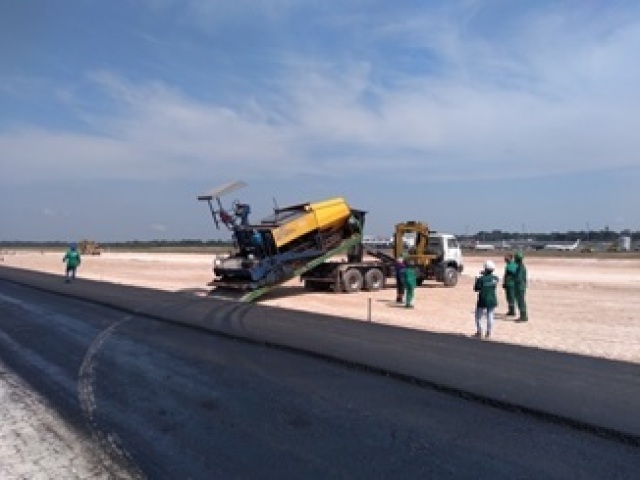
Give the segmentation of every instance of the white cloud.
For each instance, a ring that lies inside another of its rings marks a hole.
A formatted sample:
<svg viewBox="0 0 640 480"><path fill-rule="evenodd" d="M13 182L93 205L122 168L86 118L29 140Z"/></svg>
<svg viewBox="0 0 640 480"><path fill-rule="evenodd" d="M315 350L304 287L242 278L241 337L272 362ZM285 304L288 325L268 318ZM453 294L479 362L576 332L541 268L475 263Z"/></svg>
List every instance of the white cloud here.
<svg viewBox="0 0 640 480"><path fill-rule="evenodd" d="M91 119L89 132L22 123L0 131L4 181L28 181L36 179L128 178L151 179L196 178L204 172L224 172L245 178L308 173L327 175L356 174L364 169L390 175L408 169L419 180L530 176L640 165L636 152L640 147L634 125L639 105L640 66L630 62L640 46L640 23L615 14L588 22L569 13L545 9L517 20L506 33L519 32L514 38L482 35L473 29L482 2L466 2L463 11L445 11L402 19L379 20L362 43L374 50L387 42L428 52L438 62L432 73L400 68L391 58L381 62L368 50L341 56L303 59L302 52L294 49L279 53L280 68L271 80L272 90L239 98L233 84L216 100L202 100L203 96L161 80L135 81L108 71L91 72L87 79L110 99L109 108L94 111L88 101L73 103L80 90L56 85L52 91L81 120ZM226 3L191 1L190 8L204 15L236 15ZM283 16L292 2L276 1L263 8ZM172 4L167 0L155 6L165 8Z"/></svg>

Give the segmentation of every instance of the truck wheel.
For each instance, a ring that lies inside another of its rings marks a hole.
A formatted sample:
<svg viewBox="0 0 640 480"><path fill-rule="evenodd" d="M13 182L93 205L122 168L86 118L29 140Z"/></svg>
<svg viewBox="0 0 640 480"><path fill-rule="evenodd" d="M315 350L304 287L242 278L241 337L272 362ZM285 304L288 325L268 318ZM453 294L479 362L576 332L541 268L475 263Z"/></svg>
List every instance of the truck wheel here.
<svg viewBox="0 0 640 480"><path fill-rule="evenodd" d="M377 291L384 288L384 284L385 278L381 270L375 268L370 270L365 274L364 281L364 288L369 291Z"/></svg>
<svg viewBox="0 0 640 480"><path fill-rule="evenodd" d="M360 291L363 285L363 279L362 275L359 270L355 269L351 269L346 271L343 275L343 280L344 288L345 292L350 293L354 293Z"/></svg>
<svg viewBox="0 0 640 480"><path fill-rule="evenodd" d="M445 287L452 287L458 284L458 272L456 268L452 267L448 267L445 269L443 282Z"/></svg>

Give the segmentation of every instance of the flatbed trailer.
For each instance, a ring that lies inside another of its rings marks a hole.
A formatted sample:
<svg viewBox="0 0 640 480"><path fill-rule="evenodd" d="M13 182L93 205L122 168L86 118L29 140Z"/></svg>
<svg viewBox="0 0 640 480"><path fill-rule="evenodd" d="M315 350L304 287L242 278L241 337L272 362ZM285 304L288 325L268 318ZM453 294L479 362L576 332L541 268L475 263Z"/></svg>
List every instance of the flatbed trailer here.
<svg viewBox="0 0 640 480"><path fill-rule="evenodd" d="M381 251L365 249L364 252L376 260L363 260L363 254L354 261L349 259L342 261L329 260L308 271L301 275L301 279L304 283L305 288L312 290L324 290L338 292L354 293L361 290L376 291L384 288L388 277L395 277L395 258Z"/></svg>
<svg viewBox="0 0 640 480"><path fill-rule="evenodd" d="M454 236L447 234L433 234L441 248L438 252L430 251L428 242L429 232L425 224L417 222L406 222L397 224L393 251L365 249L362 245L343 261L330 260L300 276L306 289L338 292L353 293L363 290L376 291L386 287L386 279L395 277L396 258L401 256L415 268L417 285L421 285L427 280L433 280L441 283L446 287L452 287L457 284L459 274L463 271L462 256L451 258L452 253L459 253L459 248L448 243ZM418 245L405 252L402 241L402 234L407 231L419 232L422 237L418 237ZM364 253L373 259L364 260Z"/></svg>

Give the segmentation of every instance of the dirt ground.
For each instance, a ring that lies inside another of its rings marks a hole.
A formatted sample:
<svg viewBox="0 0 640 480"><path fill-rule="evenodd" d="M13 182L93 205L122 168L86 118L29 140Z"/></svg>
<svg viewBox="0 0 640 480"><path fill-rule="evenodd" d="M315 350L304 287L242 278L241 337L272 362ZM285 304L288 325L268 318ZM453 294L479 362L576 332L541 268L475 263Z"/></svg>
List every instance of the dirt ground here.
<svg viewBox="0 0 640 480"><path fill-rule="evenodd" d="M530 321L526 323L515 323L512 317L505 318L506 306L502 292L491 341L510 343L630 362L640 363L640 259L546 258L525 258L530 282L527 296ZM446 288L434 283L417 288L414 310L409 310L396 305L393 279L383 291L352 294L319 293L306 291L299 280L295 279L269 293L260 303L284 308L330 314L361 321L369 321L402 327L467 336L475 332L473 314L476 298L472 288L473 278L487 258L494 260L501 273L503 262L501 256L465 258L465 271L456 287ZM212 255L196 254L102 252L100 256L85 256L78 273L81 278L204 295L210 290L206 285L211 278ZM63 274L62 252L13 250L0 253L0 265Z"/></svg>

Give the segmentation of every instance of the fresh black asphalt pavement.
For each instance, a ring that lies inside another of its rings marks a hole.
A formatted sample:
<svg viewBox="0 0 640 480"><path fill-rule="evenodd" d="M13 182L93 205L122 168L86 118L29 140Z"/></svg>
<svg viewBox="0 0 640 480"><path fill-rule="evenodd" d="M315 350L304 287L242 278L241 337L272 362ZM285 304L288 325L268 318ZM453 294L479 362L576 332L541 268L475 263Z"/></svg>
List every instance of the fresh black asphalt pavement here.
<svg viewBox="0 0 640 480"><path fill-rule="evenodd" d="M233 304L185 295L81 280L66 286L58 277L0 267L0 299L2 339L1 359L49 399L70 421L102 441L103 447L152 478L633 478L640 464L637 405L639 391L638 366L414 331L243 304Z"/></svg>

